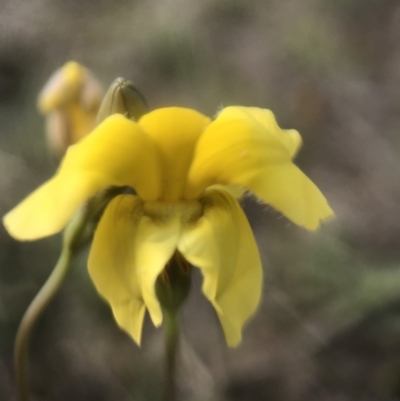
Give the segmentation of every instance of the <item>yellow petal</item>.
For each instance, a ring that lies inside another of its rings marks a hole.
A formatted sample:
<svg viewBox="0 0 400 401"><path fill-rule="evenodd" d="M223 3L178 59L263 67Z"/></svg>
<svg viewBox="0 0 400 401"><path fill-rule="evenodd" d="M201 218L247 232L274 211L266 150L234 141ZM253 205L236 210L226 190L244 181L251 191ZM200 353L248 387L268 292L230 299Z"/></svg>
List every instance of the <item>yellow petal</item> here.
<svg viewBox="0 0 400 401"><path fill-rule="evenodd" d="M46 115L47 124L47 140L50 149L57 158L61 158L65 153L68 146L74 144L93 130L96 125L96 117L103 94L103 88L91 71L76 62L68 62L61 68L54 73L47 82L41 92L38 99L38 107L40 112Z"/></svg>
<svg viewBox="0 0 400 401"><path fill-rule="evenodd" d="M270 121L273 117L272 113L264 113L239 107L228 107L222 111L214 122L210 124L199 140L195 152L194 160L189 173L188 180L189 184L187 196L197 197L205 187L215 184L233 184L245 187L262 200L278 210L295 223L311 230L317 229L321 221L331 217L333 213L325 198L313 182L294 165L291 159L300 143L296 131L281 132L275 121Z"/></svg>
<svg viewBox="0 0 400 401"><path fill-rule="evenodd" d="M71 134L70 126L68 120L68 116L64 112L57 110L48 113L46 117L46 137L47 143L49 147L53 154L57 156L62 155L68 147L70 142Z"/></svg>
<svg viewBox="0 0 400 401"><path fill-rule="evenodd" d="M67 124L68 134L68 146L76 143L91 132L95 128L96 114L95 112L89 112L84 109L79 105L72 102L67 108L61 109ZM52 132L48 132L48 136L52 135ZM65 146L64 153L67 148ZM52 114L53 113L49 113L48 116Z"/></svg>
<svg viewBox="0 0 400 401"><path fill-rule="evenodd" d="M239 200L244 196L246 192L246 188L242 187L243 186L231 185L227 185L215 184L211 186L210 185L209 189L217 189L223 190L227 192L233 196L235 198Z"/></svg>
<svg viewBox="0 0 400 401"><path fill-rule="evenodd" d="M102 84L98 80L96 76L88 69L84 68L85 73L81 92L79 102L82 107L87 111L97 113L103 98L104 94L104 90Z"/></svg>
<svg viewBox="0 0 400 401"><path fill-rule="evenodd" d="M67 63L61 68L54 72L47 82L39 95L38 102L38 108L41 113L45 114L53 110L67 105L72 101L77 101L83 84L86 69L79 64L71 61Z"/></svg>
<svg viewBox="0 0 400 401"><path fill-rule="evenodd" d="M210 122L210 119L194 110L175 107L170 108L165 108L156 110L145 115L140 119L139 123L153 140L156 145L159 152L162 168L162 174L163 188L162 199L168 201L174 201L182 198L185 185L190 164L192 160L195 145L199 137Z"/></svg>
<svg viewBox="0 0 400 401"><path fill-rule="evenodd" d="M222 324L228 345L237 346L241 340L241 331L244 324L255 311L260 301L262 282L262 269L258 251L251 229L245 215L236 200L228 193L222 190L211 189L207 191L201 201L204 205L204 215L194 223L185 226L178 248L179 250L190 263L200 268L204 278L202 289L204 294L211 302L215 308Z"/></svg>
<svg viewBox="0 0 400 401"><path fill-rule="evenodd" d="M3 219L4 226L10 235L19 240L35 240L61 231L77 209L84 201L90 197L94 185L99 187L103 177L90 174L86 174L81 176L78 174L64 174L51 179L41 186L7 214ZM104 187L106 184L103 180Z"/></svg>
<svg viewBox="0 0 400 401"><path fill-rule="evenodd" d="M162 312L155 293L155 281L176 249L179 238L181 224L179 215L174 215L161 220L145 215L143 209L143 204L138 197L131 195L121 195L112 200L105 211L97 228L90 253L88 265L90 275L98 291L111 305L115 318L120 327L130 334L135 341L140 344L142 324L145 308L149 310L153 323L158 327L162 321Z"/></svg>
<svg viewBox="0 0 400 401"><path fill-rule="evenodd" d="M320 222L333 217L333 212L326 199L317 187L298 167L291 163L287 163L279 166L268 167L263 170L247 177L248 187L256 196L272 206L279 211L296 224L304 227L309 230L316 230L320 226Z"/></svg>
<svg viewBox="0 0 400 401"><path fill-rule="evenodd" d="M134 188L142 199L153 200L159 196L160 183L159 178L159 170L153 145L150 140L138 125L120 115L113 115L107 119L79 143L70 147L64 160L58 172L55 176L40 187L6 215L3 222L11 235L19 240L33 240L59 232L69 220L80 205L96 192L109 186L121 186L128 185Z"/></svg>
<svg viewBox="0 0 400 401"><path fill-rule="evenodd" d="M271 110L252 107L235 107L236 110L241 112L249 118L253 118L261 125L272 134L276 135L276 136L285 146L288 150L292 158L295 156L299 149L302 144L302 139L298 131L292 129L290 130L282 130L279 126L276 120L274 115Z"/></svg>

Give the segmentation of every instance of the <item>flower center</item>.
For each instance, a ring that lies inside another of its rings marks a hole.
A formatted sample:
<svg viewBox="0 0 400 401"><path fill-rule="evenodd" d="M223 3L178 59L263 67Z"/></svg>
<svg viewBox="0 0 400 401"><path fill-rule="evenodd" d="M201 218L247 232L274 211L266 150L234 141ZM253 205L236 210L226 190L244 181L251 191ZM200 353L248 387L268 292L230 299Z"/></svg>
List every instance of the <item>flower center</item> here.
<svg viewBox="0 0 400 401"><path fill-rule="evenodd" d="M203 206L199 200L184 200L180 201L176 201L172 202L164 201L147 201L143 203L144 214L156 220L165 220L176 216L180 216L182 223L189 223L197 220L202 216L203 212Z"/></svg>

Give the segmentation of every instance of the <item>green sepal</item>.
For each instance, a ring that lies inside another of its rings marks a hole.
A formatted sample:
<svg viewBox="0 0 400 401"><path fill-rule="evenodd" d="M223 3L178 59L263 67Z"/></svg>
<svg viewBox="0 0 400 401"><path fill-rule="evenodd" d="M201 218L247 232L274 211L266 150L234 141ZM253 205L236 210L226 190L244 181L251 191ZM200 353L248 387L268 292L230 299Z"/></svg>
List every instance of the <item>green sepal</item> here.
<svg viewBox="0 0 400 401"><path fill-rule="evenodd" d="M172 312L176 312L186 299L190 290L191 282L190 266L188 263L179 252L175 252L163 271L157 279L155 286L156 295L163 309Z"/></svg>
<svg viewBox="0 0 400 401"><path fill-rule="evenodd" d="M110 115L115 114L121 114L130 119L137 121L142 115L146 114L149 110L147 103L144 97L131 81L121 78L117 78L111 85L104 96L97 115L97 124L99 124Z"/></svg>

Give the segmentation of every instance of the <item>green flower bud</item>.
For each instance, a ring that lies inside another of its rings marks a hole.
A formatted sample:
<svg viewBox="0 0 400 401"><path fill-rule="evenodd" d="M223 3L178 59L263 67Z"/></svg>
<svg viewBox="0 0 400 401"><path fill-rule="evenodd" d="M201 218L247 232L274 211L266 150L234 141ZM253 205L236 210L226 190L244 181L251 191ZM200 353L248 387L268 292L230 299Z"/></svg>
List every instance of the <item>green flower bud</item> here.
<svg viewBox="0 0 400 401"><path fill-rule="evenodd" d="M170 311L177 311L187 297L189 292L191 283L190 266L189 264L180 253L176 251L162 272L157 279L155 287L157 297L163 309Z"/></svg>
<svg viewBox="0 0 400 401"><path fill-rule="evenodd" d="M145 99L132 82L118 77L111 85L107 91L100 106L97 117L97 124L99 124L109 116L116 113L121 114L130 119L137 120L149 110Z"/></svg>

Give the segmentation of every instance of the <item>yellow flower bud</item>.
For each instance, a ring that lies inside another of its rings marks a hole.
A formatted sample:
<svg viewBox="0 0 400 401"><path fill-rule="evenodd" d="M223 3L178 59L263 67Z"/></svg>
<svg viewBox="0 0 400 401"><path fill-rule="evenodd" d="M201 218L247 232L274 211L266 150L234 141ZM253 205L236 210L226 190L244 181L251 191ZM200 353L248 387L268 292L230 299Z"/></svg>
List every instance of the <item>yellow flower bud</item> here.
<svg viewBox="0 0 400 401"><path fill-rule="evenodd" d="M41 113L46 116L46 126L47 142L50 150L55 156L59 157L63 156L68 146L75 143L90 132L95 127L96 121L96 117L104 92L102 86L94 75L86 68L75 62L68 62L51 76L40 93L38 99L38 108Z"/></svg>

